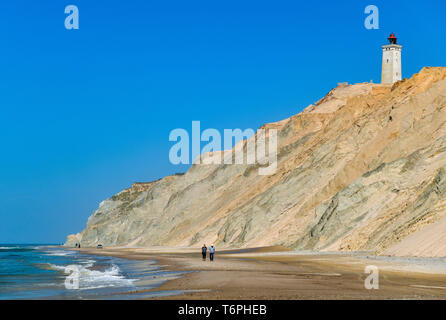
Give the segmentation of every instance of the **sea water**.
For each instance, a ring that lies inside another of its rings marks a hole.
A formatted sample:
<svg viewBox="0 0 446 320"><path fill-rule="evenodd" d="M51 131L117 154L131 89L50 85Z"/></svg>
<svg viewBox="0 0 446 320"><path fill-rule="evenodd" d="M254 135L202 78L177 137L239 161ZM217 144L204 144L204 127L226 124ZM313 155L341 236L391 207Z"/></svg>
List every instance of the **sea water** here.
<svg viewBox="0 0 446 320"><path fill-rule="evenodd" d="M55 247L36 245L22 245L0 244L0 299L134 299L175 294L181 293L172 291L167 292L147 291L158 287L167 280L181 276L182 272L169 272L164 270L154 261L143 260L145 261L130 260L106 256L89 255L59 247ZM67 277L71 276L73 267L78 271L76 287L67 285Z"/></svg>

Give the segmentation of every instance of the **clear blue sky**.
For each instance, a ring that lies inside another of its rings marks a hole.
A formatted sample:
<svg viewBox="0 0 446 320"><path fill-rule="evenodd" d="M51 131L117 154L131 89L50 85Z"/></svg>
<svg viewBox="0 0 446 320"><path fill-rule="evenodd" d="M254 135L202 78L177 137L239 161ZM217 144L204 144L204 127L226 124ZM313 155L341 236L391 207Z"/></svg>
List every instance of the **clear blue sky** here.
<svg viewBox="0 0 446 320"><path fill-rule="evenodd" d="M319 99L339 82L380 81L381 47L390 33L395 32L403 46L403 73L407 78L425 66L444 66L446 62L445 23L446 2L437 0L417 1L295 1L245 1L241 0L209 1L111 1L73 0L36 1L8 0L0 3L0 131L2 142L0 154L0 242L33 243L63 242L67 234L82 230L88 217L101 201L137 181L149 181L187 169L169 164L168 153L172 143L168 141L170 130L177 128L190 129L192 120L200 120L202 128L257 128L263 124L287 118ZM371 3L380 8L380 30L364 29L364 9ZM76 4L80 12L80 30L64 29L65 5Z"/></svg>

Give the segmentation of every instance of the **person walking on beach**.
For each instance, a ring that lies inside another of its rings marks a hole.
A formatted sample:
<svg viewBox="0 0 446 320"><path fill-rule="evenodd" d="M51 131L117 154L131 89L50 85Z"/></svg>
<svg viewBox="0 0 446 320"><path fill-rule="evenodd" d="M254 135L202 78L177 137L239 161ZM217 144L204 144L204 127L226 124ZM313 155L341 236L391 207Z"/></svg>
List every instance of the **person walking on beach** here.
<svg viewBox="0 0 446 320"><path fill-rule="evenodd" d="M213 261L214 257L215 249L214 245L211 245L210 249L209 247L210 255L210 261Z"/></svg>
<svg viewBox="0 0 446 320"><path fill-rule="evenodd" d="M207 248L205 244L203 244L202 251L202 258L204 262L206 260L206 256Z"/></svg>

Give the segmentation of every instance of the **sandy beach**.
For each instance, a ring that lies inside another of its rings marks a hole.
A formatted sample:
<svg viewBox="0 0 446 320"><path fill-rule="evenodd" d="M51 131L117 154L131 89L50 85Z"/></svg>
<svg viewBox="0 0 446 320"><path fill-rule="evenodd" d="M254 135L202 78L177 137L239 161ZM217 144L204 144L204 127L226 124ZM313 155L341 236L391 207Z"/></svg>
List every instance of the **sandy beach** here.
<svg viewBox="0 0 446 320"><path fill-rule="evenodd" d="M200 249L182 248L80 248L81 253L112 256L129 259L157 261L166 271L188 271L179 278L165 281L160 287L143 292L176 291L178 294L154 298L156 299L307 299L446 299L446 258L405 258L374 256L363 253L316 253L291 251L282 247L266 247L249 249L217 251L215 261L202 261ZM364 272L365 267L371 265L379 268L379 289L369 290L365 288L364 281L369 274ZM134 294L140 294L144 291L135 291Z"/></svg>

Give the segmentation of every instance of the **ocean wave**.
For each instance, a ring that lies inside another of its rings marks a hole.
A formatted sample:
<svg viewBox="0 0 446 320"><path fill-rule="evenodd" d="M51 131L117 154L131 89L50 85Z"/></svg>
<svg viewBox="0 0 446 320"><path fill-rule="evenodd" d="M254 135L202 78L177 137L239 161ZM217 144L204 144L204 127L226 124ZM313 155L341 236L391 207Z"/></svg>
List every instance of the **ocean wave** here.
<svg viewBox="0 0 446 320"><path fill-rule="evenodd" d="M123 276L119 267L114 264L103 271L88 269L94 265L89 261L85 264L79 264L64 266L50 264L50 268L60 271L68 275L66 281L69 277L72 279L77 277L79 287L74 289L85 290L112 287L133 287L133 284L136 279L128 279Z"/></svg>
<svg viewBox="0 0 446 320"><path fill-rule="evenodd" d="M48 256L65 256L72 255L76 252L72 251L62 250L53 250L51 251L46 251L45 255Z"/></svg>
<svg viewBox="0 0 446 320"><path fill-rule="evenodd" d="M33 248L25 247L0 247L0 250L3 252L25 252L34 251L34 249Z"/></svg>

